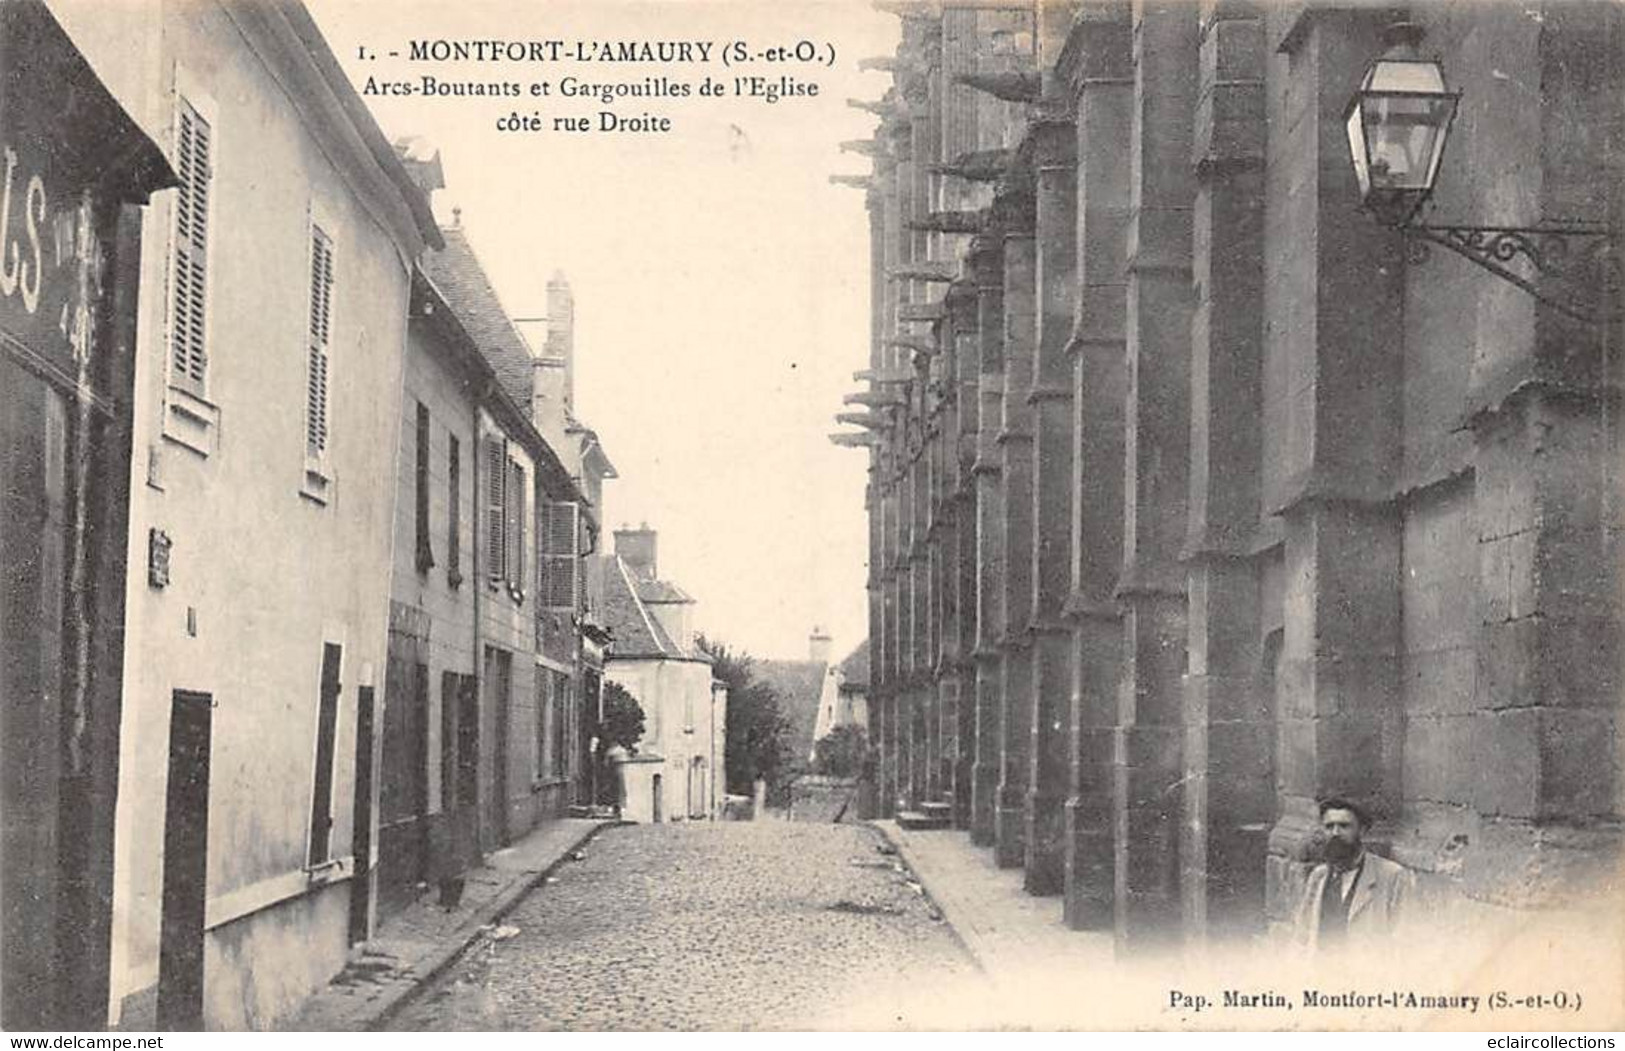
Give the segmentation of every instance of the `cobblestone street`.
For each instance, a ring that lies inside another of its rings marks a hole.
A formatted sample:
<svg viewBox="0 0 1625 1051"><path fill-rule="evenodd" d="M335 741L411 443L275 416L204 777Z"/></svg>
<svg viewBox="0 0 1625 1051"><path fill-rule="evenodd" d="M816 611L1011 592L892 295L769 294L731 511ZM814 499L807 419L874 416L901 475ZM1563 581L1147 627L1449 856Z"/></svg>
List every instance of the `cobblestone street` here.
<svg viewBox="0 0 1625 1051"><path fill-rule="evenodd" d="M394 1030L685 1029L915 1028L939 1024L932 1005L947 989L981 984L978 974L940 915L881 837L867 827L774 822L637 825L609 828L585 846L583 860L566 862L391 1021Z"/></svg>

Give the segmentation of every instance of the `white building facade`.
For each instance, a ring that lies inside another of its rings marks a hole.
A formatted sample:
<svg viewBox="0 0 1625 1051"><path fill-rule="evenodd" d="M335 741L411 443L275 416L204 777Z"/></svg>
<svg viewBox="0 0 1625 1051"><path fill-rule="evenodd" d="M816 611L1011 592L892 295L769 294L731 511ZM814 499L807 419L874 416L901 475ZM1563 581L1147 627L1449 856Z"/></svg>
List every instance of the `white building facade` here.
<svg viewBox="0 0 1625 1051"><path fill-rule="evenodd" d="M385 658L397 433L412 263L439 236L423 202L300 5L142 5L137 8L67 2L61 16L94 59L106 59L111 88L163 148L182 183L147 212L137 333L126 661L115 841L110 1017L132 1027L257 1028L273 1024L342 967L350 941L367 930L372 829L379 697Z"/></svg>

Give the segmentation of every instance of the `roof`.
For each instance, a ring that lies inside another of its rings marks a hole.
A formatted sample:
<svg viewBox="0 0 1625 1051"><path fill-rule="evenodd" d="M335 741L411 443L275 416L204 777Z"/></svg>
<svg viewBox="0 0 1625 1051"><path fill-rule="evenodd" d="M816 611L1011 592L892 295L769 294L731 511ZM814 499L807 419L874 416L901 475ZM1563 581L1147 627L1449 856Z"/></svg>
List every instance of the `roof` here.
<svg viewBox="0 0 1625 1051"><path fill-rule="evenodd" d="M603 600L602 617L613 637L608 650L608 657L622 659L672 659L705 660L704 655L673 640L638 595L642 587L650 583L660 584L681 594L681 590L663 582L636 581L630 569L620 557L611 554L594 557L592 571L601 575Z"/></svg>
<svg viewBox="0 0 1625 1051"><path fill-rule="evenodd" d="M843 689L858 691L866 690L869 684L870 668L870 641L866 638L839 665Z"/></svg>
<svg viewBox="0 0 1625 1051"><path fill-rule="evenodd" d="M511 320L460 226L442 228L445 246L441 251L425 253L422 262L424 272L447 299L468 331L479 344L504 390L515 403L528 409L532 402L534 356L527 342Z"/></svg>
<svg viewBox="0 0 1625 1051"><path fill-rule="evenodd" d="M750 665L754 677L770 686L777 695L781 714L789 724L788 743L792 767L806 767L811 755L824 679L830 667L825 661L758 660Z"/></svg>
<svg viewBox="0 0 1625 1051"><path fill-rule="evenodd" d="M574 418L572 430L582 435L582 452L583 462L601 478L619 478L613 463L609 459L596 432L591 428Z"/></svg>
<svg viewBox="0 0 1625 1051"><path fill-rule="evenodd" d="M656 579L638 579L636 583L639 599L645 603L693 603L695 600L679 587L669 582Z"/></svg>
<svg viewBox="0 0 1625 1051"><path fill-rule="evenodd" d="M424 263L437 255L432 252L425 254L413 276L414 295L427 306L421 315L414 311L411 324L428 324L439 336L441 343L453 356L454 361L477 377L481 389L489 392L483 401L509 434L522 441L535 458L543 480L552 496L574 500L587 507L589 503L551 446L535 427L523 403L516 402L495 379L493 365L474 334L469 329L455 300L431 278Z"/></svg>
<svg viewBox="0 0 1625 1051"><path fill-rule="evenodd" d="M440 248L441 232L435 223L428 197L417 186L334 55L325 37L302 2L278 4L274 9L305 48L316 71L334 97L367 152L398 193L418 235L429 248ZM235 22L252 15L267 19L271 18L272 5L258 5L258 13L243 10L256 5L239 5L228 13Z"/></svg>

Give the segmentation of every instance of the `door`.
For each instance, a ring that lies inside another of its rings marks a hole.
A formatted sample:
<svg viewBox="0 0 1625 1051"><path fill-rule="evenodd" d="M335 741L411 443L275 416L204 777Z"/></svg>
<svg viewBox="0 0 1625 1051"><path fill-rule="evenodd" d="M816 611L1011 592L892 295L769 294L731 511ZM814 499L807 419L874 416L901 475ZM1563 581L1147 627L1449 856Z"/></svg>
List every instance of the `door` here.
<svg viewBox="0 0 1625 1051"><path fill-rule="evenodd" d="M463 870L455 837L456 828L465 823L458 813L458 708L461 691L462 676L453 671L442 671L439 716L439 760L440 782L439 814L431 820L431 852L429 869L431 878L444 881Z"/></svg>
<svg viewBox="0 0 1625 1051"><path fill-rule="evenodd" d="M361 686L357 693L357 729L355 767L355 792L353 810L353 846L354 870L351 886L349 938L350 945L365 940L368 934L371 901L373 788L374 686Z"/></svg>
<svg viewBox="0 0 1625 1051"><path fill-rule="evenodd" d="M485 681L488 716L491 721L491 789L484 828L489 833L486 849L495 849L509 845L508 815L509 795L508 760L508 739L512 668L511 653L494 648L487 648Z"/></svg>
<svg viewBox="0 0 1625 1051"><path fill-rule="evenodd" d="M662 778L661 774L654 774L652 780L652 800L651 819L653 823L660 823L663 819L663 789Z"/></svg>
<svg viewBox="0 0 1625 1051"><path fill-rule="evenodd" d="M378 769L378 913L380 918L393 914L413 900L420 882L427 877L428 835L428 667L420 659L423 647L417 638L392 633L385 685L385 705L379 721L382 735L381 764Z"/></svg>
<svg viewBox="0 0 1625 1051"><path fill-rule="evenodd" d="M479 858L480 830L479 785L479 680L471 675L461 679L457 725L457 819L458 835L454 838L460 845L459 857L465 865L476 864Z"/></svg>
<svg viewBox="0 0 1625 1051"><path fill-rule="evenodd" d="M157 1025L160 1030L196 1031L202 1028L205 914L207 875L208 814L211 747L212 699L210 694L179 690L173 693L165 813Z"/></svg>

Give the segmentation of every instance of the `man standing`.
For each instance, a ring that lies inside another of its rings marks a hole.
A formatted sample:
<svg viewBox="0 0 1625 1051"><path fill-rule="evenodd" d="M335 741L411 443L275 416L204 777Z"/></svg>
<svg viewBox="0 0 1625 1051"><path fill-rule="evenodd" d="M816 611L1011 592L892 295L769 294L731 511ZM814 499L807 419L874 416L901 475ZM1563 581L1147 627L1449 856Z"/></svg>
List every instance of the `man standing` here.
<svg viewBox="0 0 1625 1051"><path fill-rule="evenodd" d="M1415 891L1414 873L1395 862L1366 850L1362 837L1370 823L1368 812L1356 803L1342 798L1327 798L1319 804L1320 820L1325 837L1324 860L1310 871L1293 925L1299 941L1313 951L1335 951L1345 946L1364 949L1381 947L1391 939L1402 917L1405 902Z"/></svg>

